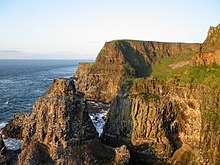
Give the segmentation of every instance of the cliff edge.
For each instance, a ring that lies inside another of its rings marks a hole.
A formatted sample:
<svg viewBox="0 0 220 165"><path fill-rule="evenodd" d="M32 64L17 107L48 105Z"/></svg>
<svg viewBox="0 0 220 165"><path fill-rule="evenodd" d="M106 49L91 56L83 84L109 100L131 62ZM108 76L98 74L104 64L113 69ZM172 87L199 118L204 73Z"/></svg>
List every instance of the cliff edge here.
<svg viewBox="0 0 220 165"><path fill-rule="evenodd" d="M85 93L85 97L92 100L97 100L105 102L111 102L116 95L119 91L122 84L127 78L132 77L146 77L150 75L152 71L152 66L154 62L170 56L177 56L181 54L188 55L193 53L197 51L200 45L201 44L185 43L169 43L146 41L124 40L117 40L115 41L107 42L101 50L98 55L94 63L83 63L79 64L78 68L75 75L78 79L76 86L77 90Z"/></svg>

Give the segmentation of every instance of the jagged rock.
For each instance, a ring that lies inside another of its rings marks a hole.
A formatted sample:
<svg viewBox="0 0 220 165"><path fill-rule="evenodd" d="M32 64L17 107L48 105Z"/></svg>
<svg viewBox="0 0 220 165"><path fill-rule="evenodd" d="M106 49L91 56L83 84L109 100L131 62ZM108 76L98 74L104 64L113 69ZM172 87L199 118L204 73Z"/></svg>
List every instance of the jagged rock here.
<svg viewBox="0 0 220 165"><path fill-rule="evenodd" d="M5 153L6 149L1 133L0 136L0 164L4 164L5 163L6 165L6 158Z"/></svg>
<svg viewBox="0 0 220 165"><path fill-rule="evenodd" d="M27 165L32 165L43 164L47 165L51 164L55 164L55 163L50 156L48 151L48 147L47 146L42 144L37 141L32 141L27 147L23 149L21 154L20 155L19 161L18 164Z"/></svg>
<svg viewBox="0 0 220 165"><path fill-rule="evenodd" d="M20 139L22 139L22 131L26 123L25 123L28 116L29 118L30 114L31 113L23 112L21 113L15 114L14 116L4 128L3 127L2 134L6 137Z"/></svg>
<svg viewBox="0 0 220 165"><path fill-rule="evenodd" d="M220 23L218 26L214 27L210 27L209 32L208 30L208 35L206 39L203 44L202 44L198 53L196 54L195 59L195 64L198 65L208 65L214 63L220 65Z"/></svg>
<svg viewBox="0 0 220 165"><path fill-rule="evenodd" d="M22 132L23 141L21 154L19 156L18 164L82 164L101 164L104 162L110 163L114 156L114 153L102 158L103 152L97 153L95 155L94 150L102 145L97 142L97 146L92 145L97 140L98 135L87 112L85 100L81 94L77 94L75 88L73 79L63 79L55 79L51 87L45 95L37 100L33 107L33 112L26 120L26 124ZM103 146L102 147L105 152L113 152Z"/></svg>
<svg viewBox="0 0 220 165"><path fill-rule="evenodd" d="M1 133L0 136L0 165L17 165L17 159L18 155L20 152L20 150L8 150L4 143Z"/></svg>
<svg viewBox="0 0 220 165"><path fill-rule="evenodd" d="M115 156L113 164L116 165L125 165L129 164L130 158L130 152L124 144L123 146L116 148L115 149Z"/></svg>
<svg viewBox="0 0 220 165"><path fill-rule="evenodd" d="M132 160L136 163L141 162L150 163L162 161L165 163L169 161L173 162L177 161L184 162L193 163L193 161L197 163L204 163L219 164L220 127L220 112L219 114L220 104L219 100L220 96L220 91L208 89L204 86L200 85L183 84L175 81L159 81L148 79L138 79L138 80L126 83L122 87L122 89L116 97L111 105L109 114L105 128L103 138L106 144L119 146L125 144L127 145L132 154Z"/></svg>
<svg viewBox="0 0 220 165"><path fill-rule="evenodd" d="M151 67L154 62L161 59L165 57L173 56L181 54L186 54L192 53L197 51L200 45L200 44L174 43L153 42L149 41L143 41L121 40L106 42L96 59L95 63L83 63L79 64L78 68L75 75L78 79L76 85L77 90L81 91L85 93L85 97L92 100L97 100L105 102L111 102L116 95L119 91L121 86L125 81L128 77L145 77L150 75L151 71Z"/></svg>
<svg viewBox="0 0 220 165"><path fill-rule="evenodd" d="M3 155L5 153L6 149L3 139L1 133L0 136L0 155Z"/></svg>

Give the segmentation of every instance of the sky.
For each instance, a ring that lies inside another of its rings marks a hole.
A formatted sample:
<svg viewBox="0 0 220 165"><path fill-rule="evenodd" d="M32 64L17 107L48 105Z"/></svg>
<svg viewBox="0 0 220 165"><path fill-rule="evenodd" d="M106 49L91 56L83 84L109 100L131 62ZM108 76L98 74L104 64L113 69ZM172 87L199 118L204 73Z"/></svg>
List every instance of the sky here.
<svg viewBox="0 0 220 165"><path fill-rule="evenodd" d="M33 0L0 0L0 59L95 59L98 53L103 46L105 42L117 39L131 39L151 41L178 42L203 42L206 37L209 26L217 26L220 22L220 0L127 0Z"/></svg>

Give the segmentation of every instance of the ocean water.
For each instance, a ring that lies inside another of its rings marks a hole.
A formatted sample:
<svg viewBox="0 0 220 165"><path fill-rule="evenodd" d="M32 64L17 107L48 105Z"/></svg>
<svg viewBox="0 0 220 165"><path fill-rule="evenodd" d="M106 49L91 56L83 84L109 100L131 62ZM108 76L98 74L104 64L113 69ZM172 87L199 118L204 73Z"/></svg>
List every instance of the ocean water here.
<svg viewBox="0 0 220 165"><path fill-rule="evenodd" d="M77 68L79 62L89 62L91 61L73 60L0 60L0 129L5 126L15 113L22 112L32 112L32 106L36 99L41 96L46 92L48 88L51 84L54 78L64 77L67 78L73 76ZM103 127L103 116L106 112L99 112L101 113L91 114L90 115L92 119L97 119L101 122L97 122L97 120L92 120L95 126L99 133L101 133L100 127ZM7 146L11 149L16 149L20 147L20 142L13 139L4 139Z"/></svg>
<svg viewBox="0 0 220 165"><path fill-rule="evenodd" d="M29 112L32 110L32 106L36 99L44 94L48 88L51 84L54 78L63 77L71 77L75 72L77 68L79 61L69 60L0 60L0 119L0 123L8 122L11 117L16 113L25 111Z"/></svg>

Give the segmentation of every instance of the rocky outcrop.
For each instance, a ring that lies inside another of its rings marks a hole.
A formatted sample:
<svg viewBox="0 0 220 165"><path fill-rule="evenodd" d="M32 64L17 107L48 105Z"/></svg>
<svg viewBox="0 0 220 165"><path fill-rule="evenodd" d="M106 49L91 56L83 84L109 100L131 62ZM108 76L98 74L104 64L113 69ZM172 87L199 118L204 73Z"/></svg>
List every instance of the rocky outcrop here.
<svg viewBox="0 0 220 165"><path fill-rule="evenodd" d="M37 100L33 107L33 111L30 116L25 117L25 125L20 129L22 133L22 150L18 159L18 164L89 164L103 164L110 163L114 157L114 152L100 143L98 139L98 134L95 129L86 109L86 102L82 94L76 92L74 82L72 79L63 79L55 79L51 87L45 95ZM93 151L98 148L100 152L95 152Z"/></svg>
<svg viewBox="0 0 220 165"><path fill-rule="evenodd" d="M113 165L124 165L129 164L130 158L130 152L125 145L120 146L122 147L115 148L115 157L113 163Z"/></svg>
<svg viewBox="0 0 220 165"><path fill-rule="evenodd" d="M6 148L1 134L0 137L0 164L5 163L6 162L5 158L5 154Z"/></svg>
<svg viewBox="0 0 220 165"><path fill-rule="evenodd" d="M151 71L151 67L154 62L161 59L165 57L173 56L181 54L185 54L187 55L193 53L198 50L200 44L174 43L153 42L149 41L142 41L122 40L119 40L106 43L98 55L94 63L83 63L79 64L78 68L75 75L79 79L76 83L77 90L81 91L85 93L85 97L92 100L97 100L105 102L111 102L116 95L120 89L122 83L129 77L145 77L150 75Z"/></svg>
<svg viewBox="0 0 220 165"><path fill-rule="evenodd" d="M49 150L47 146L37 141L31 141L31 143L26 147L22 150L22 152L19 157L20 157L19 162L21 164L30 165L35 164L33 165L42 164L55 164L55 163L52 159L49 154Z"/></svg>
<svg viewBox="0 0 220 165"><path fill-rule="evenodd" d="M220 162L219 156L220 152L219 148L220 144L220 100L220 91L211 90L203 86L199 85L184 84L173 81L167 82L148 79L135 79L124 84L121 90L114 100L111 106L103 137L103 141L109 145L119 146L125 144L127 145L131 152L133 162L138 163L152 163L159 162L167 163L169 162L173 164L179 163L186 164L219 164Z"/></svg>
<svg viewBox="0 0 220 165"><path fill-rule="evenodd" d="M76 94L75 88L73 80L65 79L55 79L53 84L44 97L39 98L36 102L33 107L33 111L31 115L27 120L28 125L24 128L23 133L23 144L29 143L32 139L36 139L45 144L53 143L58 145L60 143L64 147L68 146L67 142L72 140L74 142L81 141L90 140L96 137L96 132L88 115L85 109L85 100ZM88 129L82 129L86 127Z"/></svg>
<svg viewBox="0 0 220 165"><path fill-rule="evenodd" d="M210 27L208 33L208 35L206 39L203 44L202 44L198 53L196 54L195 59L195 64L198 65L208 65L214 63L220 65L220 25L219 25L215 27Z"/></svg>
<svg viewBox="0 0 220 165"><path fill-rule="evenodd" d="M8 147L6 147L4 142L3 139L2 135L0 133L0 165L17 165L17 159L18 155L20 152L20 150L10 150L6 148Z"/></svg>
<svg viewBox="0 0 220 165"><path fill-rule="evenodd" d="M55 79L52 85L46 94L35 102L32 113L23 113L15 115L4 129L4 136L14 138L21 139L23 143L21 151L11 151L7 150L1 137L0 140L0 163L26 165L32 164L34 165L41 164L109 164L128 164L130 160L130 153L125 145L117 148L108 147L102 144L98 137L98 133L96 131L88 114L87 107L91 108L91 107L84 98L84 94L75 90L74 80L70 79ZM107 104L102 106L108 108ZM94 107L92 107L92 111L94 111Z"/></svg>
<svg viewBox="0 0 220 165"><path fill-rule="evenodd" d="M5 153L6 149L3 139L1 133L0 136L0 155L3 155Z"/></svg>
<svg viewBox="0 0 220 165"><path fill-rule="evenodd" d="M23 112L21 113L15 114L13 118L9 122L3 129L2 132L2 134L6 137L18 139L22 139L22 135L23 127L24 129L25 125L27 125L26 121L27 117L31 116L29 115L31 114L27 112Z"/></svg>

